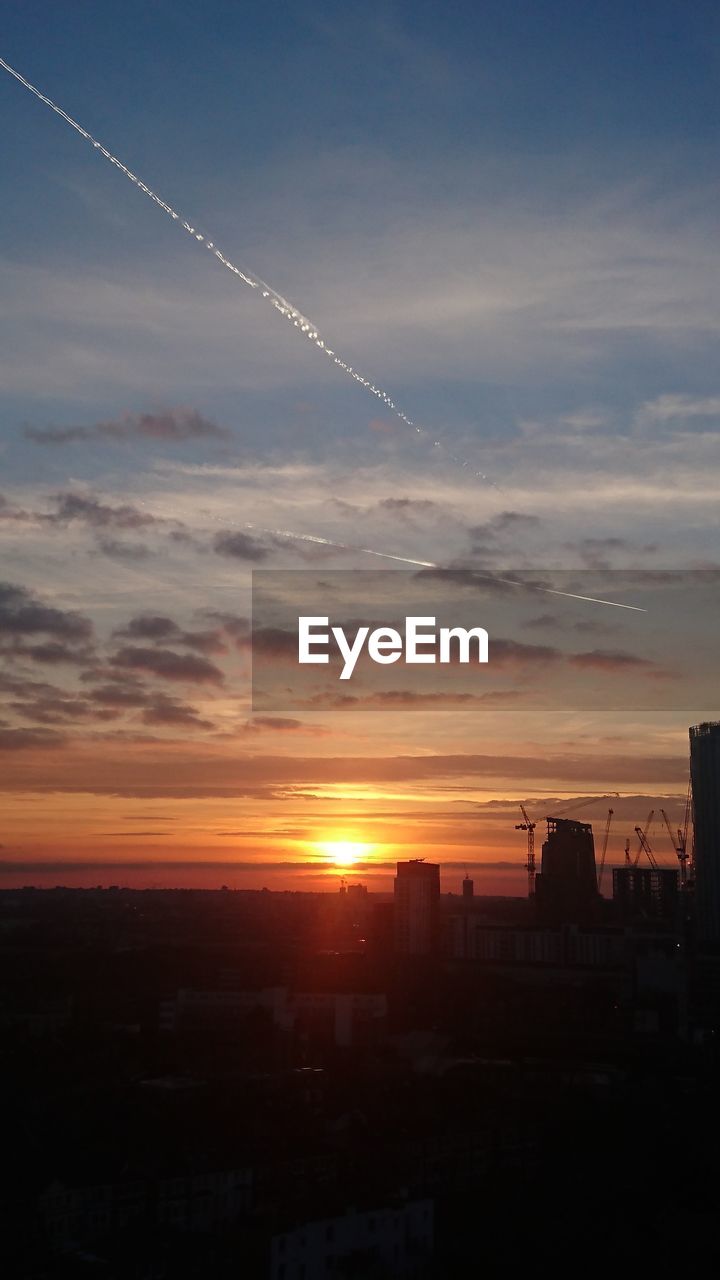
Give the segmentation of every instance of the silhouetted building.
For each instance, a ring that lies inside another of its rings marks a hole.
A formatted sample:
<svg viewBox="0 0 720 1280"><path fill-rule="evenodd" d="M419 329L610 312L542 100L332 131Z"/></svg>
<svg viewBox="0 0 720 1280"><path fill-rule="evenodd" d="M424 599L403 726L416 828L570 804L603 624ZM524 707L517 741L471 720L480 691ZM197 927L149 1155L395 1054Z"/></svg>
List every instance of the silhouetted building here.
<svg viewBox="0 0 720 1280"><path fill-rule="evenodd" d="M507 968L586 969L620 969L625 962L627 946L626 931L619 927L585 926L571 924L524 927L490 923L480 915L458 912L450 921L448 948L450 958Z"/></svg>
<svg viewBox="0 0 720 1280"><path fill-rule="evenodd" d="M425 1274L433 1251L434 1229L432 1200L424 1199L360 1211L353 1209L335 1217L304 1223L293 1230L274 1236L271 1243L271 1280L294 1277L359 1276L388 1276L407 1277Z"/></svg>
<svg viewBox="0 0 720 1280"><path fill-rule="evenodd" d="M720 722L702 724L690 728L690 764L693 800L695 852L695 890L697 933L700 942L720 944Z"/></svg>
<svg viewBox="0 0 720 1280"><path fill-rule="evenodd" d="M387 1016L387 998L384 993L347 991L290 991L285 986L248 991L179 989L174 997L160 1001L159 1030L165 1033L174 1033L178 1031L215 1032L241 1029L248 1016L263 1011L275 1027L286 1032L311 1030L343 1047L372 1040L377 1035Z"/></svg>
<svg viewBox="0 0 720 1280"><path fill-rule="evenodd" d="M618 916L624 923L646 919L651 920L663 920L671 924L678 916L679 877L675 869L646 867L622 866L613 868L613 898Z"/></svg>
<svg viewBox="0 0 720 1280"><path fill-rule="evenodd" d="M39 1198L40 1219L52 1245L61 1252L89 1244L110 1232L125 1232L141 1219L147 1225L152 1221L163 1230L206 1232L232 1223L249 1210L252 1200L253 1177L251 1168L188 1171L181 1166L168 1177L159 1172L141 1177L127 1176L121 1180L75 1185L55 1180L46 1187Z"/></svg>
<svg viewBox="0 0 720 1280"><path fill-rule="evenodd" d="M548 835L542 847L542 871L536 878L536 900L538 908L543 916L562 922L580 921L594 915L599 900L592 825L574 820L547 817Z"/></svg>
<svg viewBox="0 0 720 1280"><path fill-rule="evenodd" d="M467 874L462 881L462 893L464 899L472 899L474 895L474 882Z"/></svg>
<svg viewBox="0 0 720 1280"><path fill-rule="evenodd" d="M429 955L437 950L439 935L440 869L438 864L427 863L422 860L411 860L407 862L398 862L396 878L394 882L394 946L397 953L407 955Z"/></svg>

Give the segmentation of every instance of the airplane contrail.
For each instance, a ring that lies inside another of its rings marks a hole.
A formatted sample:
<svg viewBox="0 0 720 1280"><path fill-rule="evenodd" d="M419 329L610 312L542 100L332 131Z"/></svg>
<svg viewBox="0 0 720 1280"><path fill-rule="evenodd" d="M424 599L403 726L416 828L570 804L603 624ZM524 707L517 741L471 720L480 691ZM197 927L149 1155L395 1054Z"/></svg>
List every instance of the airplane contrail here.
<svg viewBox="0 0 720 1280"><path fill-rule="evenodd" d="M344 543L315 535L305 534L277 528L266 528L246 521L242 527L273 536L292 540L308 542L313 544L370 555L422 568L438 568L439 566L432 562L410 558Z"/></svg>
<svg viewBox="0 0 720 1280"><path fill-rule="evenodd" d="M264 527L250 522L243 522L240 527L273 536L374 556L418 567L452 572L453 568L436 563L414 559L328 539L323 537L281 529ZM638 612L648 612L644 607L559 590L540 585L502 577L494 573L471 569L470 571L477 577L558 596Z"/></svg>
<svg viewBox="0 0 720 1280"><path fill-rule="evenodd" d="M229 525L274 537L326 547L385 559L414 567L454 572L463 566L450 566L342 542L318 535L260 525L254 522L243 522L216 516L204 511L204 516L223 526ZM644 607L559 590L532 583L501 577L495 573L472 568L468 570L478 577L556 596L637 612L648 612ZM147 503L140 498L138 505L147 509Z"/></svg>
<svg viewBox="0 0 720 1280"><path fill-rule="evenodd" d="M42 92L0 56L0 66L4 69L41 102L62 119L117 169L162 211L174 221L199 244L211 252L218 262L275 309L332 361L334 365L373 395L399 419L421 437L432 441L433 447L445 452L450 459L476 477L497 488L493 481L482 471L475 470L469 462L457 456L441 441L433 438L431 433L422 428L397 405L388 393L341 358L320 335L316 325L280 293L256 274L239 268L206 236L148 186L117 157L53 100Z"/></svg>

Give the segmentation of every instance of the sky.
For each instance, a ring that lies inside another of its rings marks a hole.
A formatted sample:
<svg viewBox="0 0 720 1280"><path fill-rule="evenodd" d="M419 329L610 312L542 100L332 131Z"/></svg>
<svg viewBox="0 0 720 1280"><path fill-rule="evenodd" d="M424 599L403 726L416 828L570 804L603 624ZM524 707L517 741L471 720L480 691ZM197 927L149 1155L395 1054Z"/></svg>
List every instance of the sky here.
<svg viewBox="0 0 720 1280"><path fill-rule="evenodd" d="M442 862L444 888L456 890L467 867L483 892L524 893L520 800L539 821L564 806L602 831L615 792L610 858L621 862L625 838L653 807L680 821L687 782L687 724L720 715L714 681L720 408L718 250L719 10L711 3L497 3L399 4L67 3L1 3L0 56L67 111L242 270L268 282L316 325L327 347L396 404L400 417L189 236L73 130L0 69L0 287L0 539L0 741L5 812L0 883L114 883L334 889L343 874L387 890L396 857L425 856ZM467 571L538 573L600 595L620 589L649 612L622 618L612 608L529 594L523 617L504 620L505 705L438 698L411 707L398 689L383 704L252 709L248 619L252 570L408 570L353 547ZM534 694L572 673L573 697L549 710ZM658 828L657 855L672 860L670 841Z"/></svg>

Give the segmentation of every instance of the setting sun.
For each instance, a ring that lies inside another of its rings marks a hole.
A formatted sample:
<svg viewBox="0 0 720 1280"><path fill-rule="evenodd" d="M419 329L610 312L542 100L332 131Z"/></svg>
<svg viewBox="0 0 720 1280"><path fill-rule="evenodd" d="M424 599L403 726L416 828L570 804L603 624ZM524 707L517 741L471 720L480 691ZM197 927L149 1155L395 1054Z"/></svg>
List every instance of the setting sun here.
<svg viewBox="0 0 720 1280"><path fill-rule="evenodd" d="M336 866L345 868L353 866L359 861L366 857L373 846L360 842L339 840L318 842L317 846Z"/></svg>

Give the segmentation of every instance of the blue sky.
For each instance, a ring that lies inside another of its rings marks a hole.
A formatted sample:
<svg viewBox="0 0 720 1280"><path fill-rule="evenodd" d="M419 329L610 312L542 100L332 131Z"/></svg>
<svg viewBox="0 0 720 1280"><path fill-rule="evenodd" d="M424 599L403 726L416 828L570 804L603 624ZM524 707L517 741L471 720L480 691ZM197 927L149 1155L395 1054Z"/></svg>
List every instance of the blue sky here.
<svg viewBox="0 0 720 1280"><path fill-rule="evenodd" d="M0 321L0 515L8 577L29 595L11 597L15 629L33 600L86 617L112 668L132 619L159 611L175 620L166 641L232 651L231 632L197 638L210 617L246 609L250 566L301 567L309 546L261 533L278 528L438 562L502 567L667 568L717 565L720 329L718 175L720 12L715 4L525 3L432 4L50 3L2 3L1 56L70 113L240 265L262 276L303 310L346 361L381 385L425 432L419 438L222 268L71 130L5 73L0 73L0 283L4 300ZM176 688L155 661L129 679L130 720L101 732L166 734L191 726L210 752L248 731L245 671ZM641 733L650 753L683 757L686 723L679 715L583 729L589 749L614 753ZM54 711L90 753L97 727L75 671L52 667ZM379 750L373 733L355 728L330 737L317 725L292 740L300 752ZM473 716L455 712L432 731L444 749L464 751L478 731ZM14 645L11 665L29 680L56 650ZM517 728L542 754L565 741L557 724L546 740L539 724ZM44 720L15 742L49 748L55 720ZM388 726L388 750L409 750L401 717ZM327 551L329 565L368 567L363 555ZM255 524L255 543L227 542ZM254 727L252 745L263 744L273 726ZM99 671L87 649L83 679Z"/></svg>
<svg viewBox="0 0 720 1280"><path fill-rule="evenodd" d="M715 5L537 4L373 5L137 4L30 4L3 6L5 55L227 250L281 288L417 416L456 435L514 437L518 419L539 411L562 414L598 401L625 416L656 393L708 390L717 316L707 273L717 234L718 14ZM73 338L97 356L91 378L81 359L67 389L52 382L54 419L130 407L130 397L204 394L207 407L226 417L238 412L233 388L243 366L254 419L262 420L261 437L287 441L285 396L318 391L331 437L355 430L366 408L358 399L252 306L112 170L5 76L2 82L5 260L36 300L55 292ZM28 303L10 318L10 351L23 363L46 349L48 321ZM48 419L47 387L18 375L10 380L7 413ZM109 280L121 290L102 316L102 344L92 334ZM166 328L150 358L138 359L147 328ZM203 310L222 304L222 351ZM83 294L86 324L65 294L69 279ZM260 353L276 342L280 368L260 369ZM162 309L190 310L198 308L167 332ZM120 371L123 355L138 368Z"/></svg>

